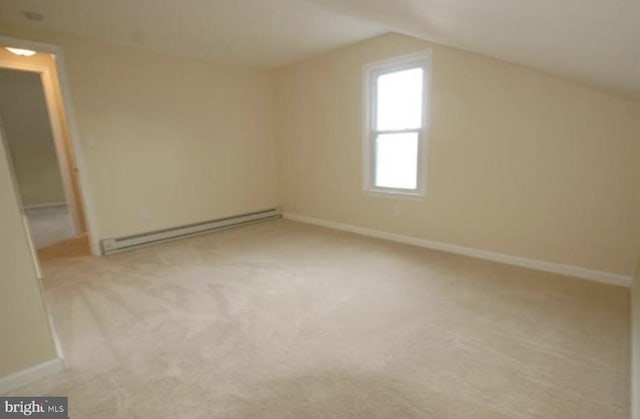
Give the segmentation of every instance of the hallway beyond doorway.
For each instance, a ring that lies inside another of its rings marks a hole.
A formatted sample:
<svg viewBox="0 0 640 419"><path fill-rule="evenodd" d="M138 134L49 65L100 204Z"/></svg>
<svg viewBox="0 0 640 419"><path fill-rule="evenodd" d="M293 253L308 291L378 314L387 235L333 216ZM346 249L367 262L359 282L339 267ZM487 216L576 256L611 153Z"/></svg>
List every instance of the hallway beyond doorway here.
<svg viewBox="0 0 640 419"><path fill-rule="evenodd" d="M59 205L50 207L25 209L25 213L28 219L33 243L36 248L41 248L73 237L72 219L67 205Z"/></svg>

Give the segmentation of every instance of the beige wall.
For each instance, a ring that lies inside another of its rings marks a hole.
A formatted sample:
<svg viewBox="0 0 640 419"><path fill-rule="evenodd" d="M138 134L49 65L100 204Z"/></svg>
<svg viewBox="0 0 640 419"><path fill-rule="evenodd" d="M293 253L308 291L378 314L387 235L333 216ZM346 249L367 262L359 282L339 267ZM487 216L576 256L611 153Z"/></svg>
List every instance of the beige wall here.
<svg viewBox="0 0 640 419"><path fill-rule="evenodd" d="M6 137L23 205L27 206L65 202L65 198L55 146L42 84L39 73L0 69L0 115L4 123Z"/></svg>
<svg viewBox="0 0 640 419"><path fill-rule="evenodd" d="M41 291L32 258L8 163L4 142L0 138L0 337L0 377L55 358L56 354L49 327L47 315L44 308Z"/></svg>
<svg viewBox="0 0 640 419"><path fill-rule="evenodd" d="M387 35L276 70L275 79L280 201L287 212L453 244L631 276L640 243L640 226L634 216L640 211L634 196L640 188L633 172L633 148L640 140L640 104L500 61L398 35ZM421 201L369 197L362 193L362 65L427 48L433 48L430 147L427 196Z"/></svg>
<svg viewBox="0 0 640 419"><path fill-rule="evenodd" d="M631 419L640 419L640 256L639 256L632 284L631 299L631 325L632 329L631 334L631 346L632 360L631 365L632 383L631 387L632 395L632 409ZM636 151L634 154L636 162L636 178L640 183L640 140L636 145ZM640 188L638 188L637 195L637 207L640 207ZM640 222L640 212L637 216Z"/></svg>
<svg viewBox="0 0 640 419"><path fill-rule="evenodd" d="M271 112L272 90L270 74L265 71L207 63L139 49L120 47L72 37L2 24L2 35L62 45L80 138L80 144L88 171L88 177L95 205L99 238L114 237L175 226L273 207L277 205L275 161Z"/></svg>

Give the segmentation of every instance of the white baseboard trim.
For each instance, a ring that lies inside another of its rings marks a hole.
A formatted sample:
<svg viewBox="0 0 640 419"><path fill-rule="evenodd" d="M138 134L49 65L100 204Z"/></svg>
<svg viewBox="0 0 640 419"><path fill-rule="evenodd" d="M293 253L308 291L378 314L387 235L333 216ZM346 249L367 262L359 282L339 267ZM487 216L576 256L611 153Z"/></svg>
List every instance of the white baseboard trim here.
<svg viewBox="0 0 640 419"><path fill-rule="evenodd" d="M13 390L42 378L58 373L64 370L64 364L61 358L56 358L45 362L0 378L0 394L6 394Z"/></svg>
<svg viewBox="0 0 640 419"><path fill-rule="evenodd" d="M520 257L446 243L434 241L351 225L285 212L281 215L286 219L349 232L361 235L373 237L416 246L456 254L517 266L543 271L560 274L603 283L625 287L631 287L631 277L607 272L593 270L575 266Z"/></svg>
<svg viewBox="0 0 640 419"><path fill-rule="evenodd" d="M25 210L43 209L59 207L67 206L67 203L63 201L64 202L55 202L38 204L26 205L24 207Z"/></svg>

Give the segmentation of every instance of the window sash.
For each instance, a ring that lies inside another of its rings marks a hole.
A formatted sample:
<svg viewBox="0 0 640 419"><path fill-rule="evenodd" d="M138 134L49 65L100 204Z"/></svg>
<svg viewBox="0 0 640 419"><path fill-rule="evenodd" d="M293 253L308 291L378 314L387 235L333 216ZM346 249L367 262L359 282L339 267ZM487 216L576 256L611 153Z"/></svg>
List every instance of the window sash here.
<svg viewBox="0 0 640 419"><path fill-rule="evenodd" d="M422 139L423 135L423 128L418 129L388 130L372 131L370 132L369 141L370 158L369 167L370 172L369 175L370 182L369 189L376 191L404 193L415 193L420 191L421 185L421 175L422 165L420 161L423 150L423 143ZM378 159L377 137L380 135L389 134L394 134L397 133L417 133L417 144L416 157L417 161L416 172L416 188L386 187L377 185L377 175L376 171Z"/></svg>
<svg viewBox="0 0 640 419"><path fill-rule="evenodd" d="M387 130L377 130L377 125L378 92L377 83L380 76L413 69L419 68L423 70L422 97L422 113L420 123L420 127L407 129L407 130L416 129L423 129L426 121L426 85L428 68L424 60L420 60L391 67L372 70L369 75L368 87L370 91L370 100L368 104L368 110L369 130L379 132ZM391 131L404 131L402 130L388 130Z"/></svg>

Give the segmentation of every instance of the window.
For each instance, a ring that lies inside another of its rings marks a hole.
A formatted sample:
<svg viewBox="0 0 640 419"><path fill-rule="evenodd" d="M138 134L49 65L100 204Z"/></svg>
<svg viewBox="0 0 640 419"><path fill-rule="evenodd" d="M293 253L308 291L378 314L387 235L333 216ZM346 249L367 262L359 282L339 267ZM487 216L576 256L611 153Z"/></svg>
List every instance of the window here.
<svg viewBox="0 0 640 419"><path fill-rule="evenodd" d="M365 71L365 88L367 93L365 121L366 125L364 143L365 158L364 165L364 189L371 192L421 196L425 193L427 106L429 71L429 52L420 53L366 66Z"/></svg>

